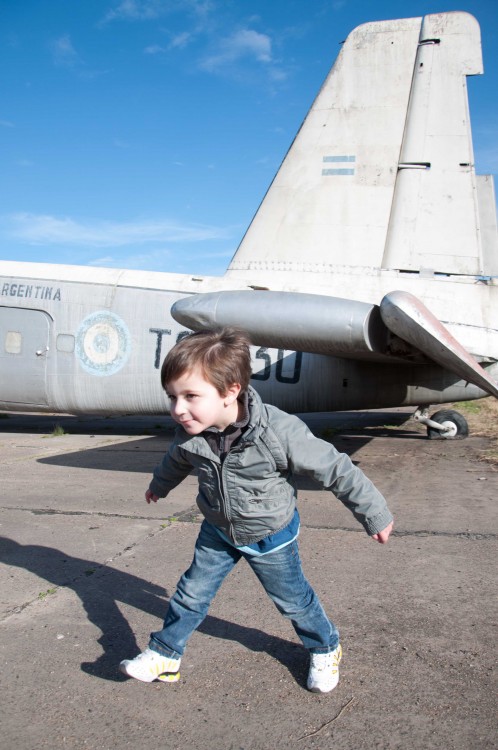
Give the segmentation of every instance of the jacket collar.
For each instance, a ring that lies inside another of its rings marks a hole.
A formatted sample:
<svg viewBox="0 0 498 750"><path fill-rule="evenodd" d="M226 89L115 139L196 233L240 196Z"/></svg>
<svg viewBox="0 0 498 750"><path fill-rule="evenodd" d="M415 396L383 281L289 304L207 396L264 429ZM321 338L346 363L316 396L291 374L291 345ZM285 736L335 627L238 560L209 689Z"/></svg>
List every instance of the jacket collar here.
<svg viewBox="0 0 498 750"><path fill-rule="evenodd" d="M256 438L260 429L265 427L267 421L263 403L259 395L252 386L248 386L246 393L247 395L247 405L248 417L247 428L240 439L241 444L245 442L252 441ZM176 431L175 440L176 444L186 450L219 462L221 461L213 452L204 438L202 434L191 436L179 425Z"/></svg>

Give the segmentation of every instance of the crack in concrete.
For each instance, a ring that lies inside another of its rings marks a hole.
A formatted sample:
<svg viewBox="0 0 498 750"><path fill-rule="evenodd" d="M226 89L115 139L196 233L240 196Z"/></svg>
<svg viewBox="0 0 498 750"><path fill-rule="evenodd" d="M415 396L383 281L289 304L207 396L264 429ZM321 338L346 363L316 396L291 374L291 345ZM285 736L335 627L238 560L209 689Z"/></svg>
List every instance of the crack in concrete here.
<svg viewBox="0 0 498 750"><path fill-rule="evenodd" d="M463 531L457 532L435 531L427 530L405 531L394 531L392 535L401 537L406 536L426 537L430 536L454 538L467 539L467 540L476 541L494 539L498 539L498 533L488 532L481 532Z"/></svg>
<svg viewBox="0 0 498 750"><path fill-rule="evenodd" d="M132 550L144 541L144 538L141 539L125 547L113 556L101 563L95 563L95 567L92 571L91 575L86 571L74 576L59 584L54 585L50 591L51 595L55 594L62 589L71 589L77 581L94 579L94 577L106 569L108 565L121 557L127 552ZM30 600L7 611L0 616L0 623L4 622L11 617L21 613L27 608L39 602L41 597L39 595L35 598ZM150 538L163 531L166 527L163 522L162 528L150 532L146 535L146 539ZM168 524L169 527L173 521L170 521ZM161 519L152 519L156 521Z"/></svg>
<svg viewBox="0 0 498 750"><path fill-rule="evenodd" d="M99 511L76 511L52 509L28 508L22 508L11 506L0 506L1 510L16 510L31 513L35 515L86 516L91 517L117 518L131 520L137 520L156 521L162 524L166 523L171 524L175 522L192 523L201 521L201 515L195 505L178 513L163 517L107 513ZM399 537L440 537L465 539L475 541L497 539L498 533L474 531L447 531L423 529L411 530L405 530L395 529L390 536ZM333 526L317 525L302 523L302 528L318 530L339 531L358 533L365 533L361 527Z"/></svg>
<svg viewBox="0 0 498 750"><path fill-rule="evenodd" d="M465 539L475 541L494 539L498 539L498 533L488 532L457 531L453 532L448 531L428 530L420 529L418 530L395 530L391 533L391 537L441 537ZM302 524L302 528L329 531L342 531L358 533L364 533L363 528L343 527L337 526L333 527L318 525Z"/></svg>
<svg viewBox="0 0 498 750"><path fill-rule="evenodd" d="M194 515L193 507L178 514L163 517L139 515L133 514L133 515L114 513L107 513L99 511L80 511L62 510L46 508L32 508L24 507L20 508L15 506L0 506L0 510L13 510L30 513L37 516L50 515L73 516L80 516L112 518L116 518L134 520L139 520L156 521L163 524L166 521L183 520L183 516ZM197 516L198 511L194 512Z"/></svg>
<svg viewBox="0 0 498 750"><path fill-rule="evenodd" d="M39 515L78 515L116 517L140 520L148 520L160 522L161 527L148 533L145 538L150 538L163 531L174 523L191 523L200 521L200 513L195 505L175 515L163 519L152 517L138 516L125 516L117 514L107 514L99 512L69 511L59 511L51 509L12 508L4 505L2 509L22 510ZM498 537L497 533L472 532L468 531L454 532L423 530L395 530L391 536L420 538L427 537L441 537L463 539L472 541L493 540ZM95 563L95 568L92 572L91 579L95 574L102 573L108 565L132 550L143 542L144 537L132 544L125 547L110 558L101 563ZM32 605L40 601L40 596L30 600L7 611L0 616L0 622L4 622L12 616L19 614ZM312 530L341 531L357 533L364 533L363 528L343 527L329 527L320 525L303 524L304 528ZM60 589L69 588L78 581L90 578L86 571L73 577L64 582L53 587L50 593L55 595Z"/></svg>

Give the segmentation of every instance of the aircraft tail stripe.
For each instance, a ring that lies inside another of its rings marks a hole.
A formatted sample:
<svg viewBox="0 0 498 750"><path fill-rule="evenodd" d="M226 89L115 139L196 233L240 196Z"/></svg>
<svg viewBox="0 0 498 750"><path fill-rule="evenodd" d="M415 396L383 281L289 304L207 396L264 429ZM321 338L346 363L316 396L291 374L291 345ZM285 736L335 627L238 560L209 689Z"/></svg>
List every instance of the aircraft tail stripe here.
<svg viewBox="0 0 498 750"><path fill-rule="evenodd" d="M323 156L323 162L356 162L356 155L333 155L331 156Z"/></svg>
<svg viewBox="0 0 498 750"><path fill-rule="evenodd" d="M356 163L356 155L330 155L323 157L323 162L328 164L329 163L339 164ZM342 167L326 168L322 168L322 176L341 175L355 175L355 167L348 167L340 166Z"/></svg>
<svg viewBox="0 0 498 750"><path fill-rule="evenodd" d="M322 169L322 176L337 175L355 175L355 169L347 168L338 168L336 169Z"/></svg>

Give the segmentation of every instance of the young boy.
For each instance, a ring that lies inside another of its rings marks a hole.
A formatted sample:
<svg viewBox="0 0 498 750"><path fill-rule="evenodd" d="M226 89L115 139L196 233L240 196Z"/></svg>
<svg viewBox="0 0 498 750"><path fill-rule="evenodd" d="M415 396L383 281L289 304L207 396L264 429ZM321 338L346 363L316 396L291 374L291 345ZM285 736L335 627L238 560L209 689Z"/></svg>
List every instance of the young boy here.
<svg viewBox="0 0 498 750"><path fill-rule="evenodd" d="M373 539L386 544L392 529L392 517L382 495L346 455L338 453L332 445L314 437L301 420L263 402L249 384L251 373L249 341L244 332L227 328L217 331L195 333L181 340L168 354L161 369L161 382L171 401L171 416L179 424L172 444L161 465L157 467L144 499L157 503L196 468L200 485L197 503L204 516L190 568L183 574L171 599L162 630L151 634L149 647L134 659L121 661L120 671L143 682L178 679L180 663L187 641L206 616L210 604L227 574L243 556L280 612L290 619L299 638L311 654L307 686L310 691L327 693L338 684L341 653L338 630L325 613L319 600L303 574L298 552L299 520L293 474L307 474L332 491L353 513Z"/></svg>

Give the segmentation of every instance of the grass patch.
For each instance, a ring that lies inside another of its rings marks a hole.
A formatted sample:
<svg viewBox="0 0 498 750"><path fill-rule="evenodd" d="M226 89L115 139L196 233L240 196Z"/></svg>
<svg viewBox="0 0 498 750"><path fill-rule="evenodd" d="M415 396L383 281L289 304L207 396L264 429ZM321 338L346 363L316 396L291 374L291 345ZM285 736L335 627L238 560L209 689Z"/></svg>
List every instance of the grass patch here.
<svg viewBox="0 0 498 750"><path fill-rule="evenodd" d="M51 434L48 435L48 437L58 437L63 436L68 434L60 424L56 424Z"/></svg>
<svg viewBox="0 0 498 750"><path fill-rule="evenodd" d="M52 595L56 593L57 589L56 587L47 590L38 594L38 599L41 600L45 599L47 596Z"/></svg>
<svg viewBox="0 0 498 750"><path fill-rule="evenodd" d="M494 438L498 440L498 400L492 397L474 401L453 403L451 407L458 411L465 412L465 416L469 424L471 435Z"/></svg>
<svg viewBox="0 0 498 750"><path fill-rule="evenodd" d="M498 466L498 400L492 397L485 398L474 401L452 403L449 407L454 409L463 413L468 422L471 436L490 438L490 447L482 452L482 460L492 464Z"/></svg>
<svg viewBox="0 0 498 750"><path fill-rule="evenodd" d="M458 411L463 411L468 414L479 414L483 407L480 401L468 401L464 402L458 402L454 404L454 408Z"/></svg>

